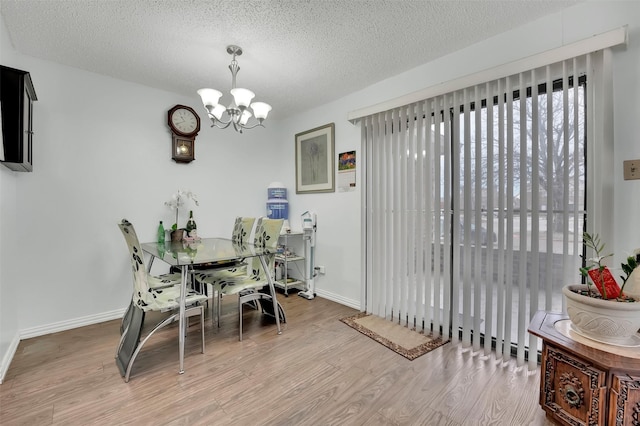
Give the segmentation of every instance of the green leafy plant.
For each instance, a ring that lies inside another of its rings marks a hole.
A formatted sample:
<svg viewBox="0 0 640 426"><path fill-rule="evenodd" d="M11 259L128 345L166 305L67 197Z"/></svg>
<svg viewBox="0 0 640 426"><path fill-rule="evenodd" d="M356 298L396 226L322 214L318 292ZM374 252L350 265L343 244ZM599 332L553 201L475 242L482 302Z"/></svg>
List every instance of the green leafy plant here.
<svg viewBox="0 0 640 426"><path fill-rule="evenodd" d="M601 242L599 236L596 234L592 235L587 232L583 232L583 244L588 248L593 250L596 256L591 258L586 259L587 263L585 267L580 267L580 274L586 278L588 289L590 295L596 296L598 293L593 291L589 279L589 271L595 268L597 268L602 281L602 288L605 289L603 272L606 267L602 262L606 259L613 256L613 253L603 255L605 244ZM606 299L606 289L602 297Z"/></svg>
<svg viewBox="0 0 640 426"><path fill-rule="evenodd" d="M638 263L636 257L637 256L630 256L626 258L626 263L621 263L621 267L624 274L619 277L622 279L623 284L621 287L621 293L622 293L627 282L634 269L638 267Z"/></svg>

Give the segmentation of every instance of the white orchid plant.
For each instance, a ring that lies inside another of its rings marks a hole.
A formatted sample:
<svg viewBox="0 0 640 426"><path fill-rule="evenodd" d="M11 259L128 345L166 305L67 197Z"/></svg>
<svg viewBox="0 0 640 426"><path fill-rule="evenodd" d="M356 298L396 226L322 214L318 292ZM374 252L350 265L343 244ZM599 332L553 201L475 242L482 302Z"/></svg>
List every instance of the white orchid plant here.
<svg viewBox="0 0 640 426"><path fill-rule="evenodd" d="M175 223L171 227L172 230L177 230L178 228L179 209L184 206L187 200L191 199L197 207L199 204L197 197L193 192L184 190L179 190L174 194L172 195L171 199L165 202L165 205L174 210L176 215L176 219Z"/></svg>

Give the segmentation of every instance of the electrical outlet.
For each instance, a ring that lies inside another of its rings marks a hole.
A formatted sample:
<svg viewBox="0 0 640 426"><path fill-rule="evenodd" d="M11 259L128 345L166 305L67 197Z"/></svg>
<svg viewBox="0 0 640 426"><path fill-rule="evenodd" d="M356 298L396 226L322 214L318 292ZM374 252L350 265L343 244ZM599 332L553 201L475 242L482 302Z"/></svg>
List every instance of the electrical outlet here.
<svg viewBox="0 0 640 426"><path fill-rule="evenodd" d="M314 269L317 269L320 274L324 274L326 273L325 266L319 266Z"/></svg>
<svg viewBox="0 0 640 426"><path fill-rule="evenodd" d="M640 179L640 160L628 160L623 162L624 180L629 180Z"/></svg>

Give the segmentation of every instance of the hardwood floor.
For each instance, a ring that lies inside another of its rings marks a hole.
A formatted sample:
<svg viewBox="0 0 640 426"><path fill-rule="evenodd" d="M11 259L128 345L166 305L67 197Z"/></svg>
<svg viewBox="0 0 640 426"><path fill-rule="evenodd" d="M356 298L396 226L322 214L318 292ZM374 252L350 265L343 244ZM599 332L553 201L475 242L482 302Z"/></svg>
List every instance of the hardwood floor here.
<svg viewBox="0 0 640 426"><path fill-rule="evenodd" d="M0 389L0 425L95 424L250 425L550 425L538 403L539 370L529 373L525 367L517 368L514 360L504 361L449 343L413 361L409 361L340 322L340 318L354 314L355 310L321 298L310 301L296 296L278 296L289 317L281 336L276 335L274 324L251 309L245 309L244 342L237 341L236 298L224 298L222 324L219 329L206 318L206 354L199 351L199 324L194 320L187 337L184 375L178 375L177 324L171 325L150 340L139 355L129 383L124 382L115 364L114 356L119 337L119 321L112 321L22 341Z"/></svg>

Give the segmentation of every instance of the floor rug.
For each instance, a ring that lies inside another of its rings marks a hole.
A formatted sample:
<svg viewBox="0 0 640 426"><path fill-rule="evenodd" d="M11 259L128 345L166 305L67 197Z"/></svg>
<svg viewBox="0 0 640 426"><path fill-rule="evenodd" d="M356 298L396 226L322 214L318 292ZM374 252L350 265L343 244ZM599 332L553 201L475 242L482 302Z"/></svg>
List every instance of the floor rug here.
<svg viewBox="0 0 640 426"><path fill-rule="evenodd" d="M374 315L370 315L362 312L352 316L343 318L340 321L388 348L410 360L413 360L447 343L440 338L434 338L403 326L399 324Z"/></svg>

